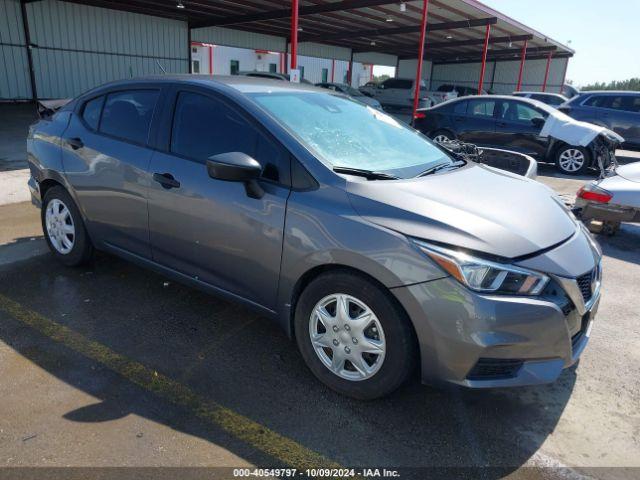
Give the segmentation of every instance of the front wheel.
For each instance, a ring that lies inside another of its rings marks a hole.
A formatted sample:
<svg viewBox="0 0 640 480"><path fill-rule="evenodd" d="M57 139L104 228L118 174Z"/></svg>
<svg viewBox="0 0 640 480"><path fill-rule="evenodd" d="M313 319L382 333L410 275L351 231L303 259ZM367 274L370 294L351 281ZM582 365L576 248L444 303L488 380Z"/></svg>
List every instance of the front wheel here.
<svg viewBox="0 0 640 480"><path fill-rule="evenodd" d="M297 304L295 315L295 329L298 346L307 365L317 378L337 392L357 399L368 400L384 396L398 388L409 376L413 370L416 347L415 337L408 319L386 290L368 279L348 272L323 274L310 283L303 292Z"/></svg>
<svg viewBox="0 0 640 480"><path fill-rule="evenodd" d="M557 150L556 155L556 164L558 169L563 173L569 175L577 175L586 173L589 167L589 163L590 157L589 153L585 148L567 145L564 145Z"/></svg>

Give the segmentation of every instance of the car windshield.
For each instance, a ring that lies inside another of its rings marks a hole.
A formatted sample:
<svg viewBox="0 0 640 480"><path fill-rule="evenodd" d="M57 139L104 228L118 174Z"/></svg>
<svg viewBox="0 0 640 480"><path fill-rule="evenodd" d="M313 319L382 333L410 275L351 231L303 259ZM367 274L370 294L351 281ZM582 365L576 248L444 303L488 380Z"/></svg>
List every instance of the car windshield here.
<svg viewBox="0 0 640 480"><path fill-rule="evenodd" d="M330 94L307 92L271 92L250 94L254 100L265 109L322 161L331 168L344 167L380 172L400 178L412 178L437 165L453 163L452 159L425 137L387 114L350 99Z"/></svg>

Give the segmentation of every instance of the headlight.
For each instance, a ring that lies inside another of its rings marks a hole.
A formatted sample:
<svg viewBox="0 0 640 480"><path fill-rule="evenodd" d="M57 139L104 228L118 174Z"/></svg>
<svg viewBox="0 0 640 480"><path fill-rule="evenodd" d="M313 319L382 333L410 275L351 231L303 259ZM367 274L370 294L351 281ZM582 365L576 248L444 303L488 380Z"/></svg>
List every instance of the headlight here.
<svg viewBox="0 0 640 480"><path fill-rule="evenodd" d="M471 256L465 253L425 243L417 240L413 240L420 249L443 269L461 283L471 289L478 292L514 295L536 296L542 292L549 280L549 277L541 273L510 265L497 263Z"/></svg>

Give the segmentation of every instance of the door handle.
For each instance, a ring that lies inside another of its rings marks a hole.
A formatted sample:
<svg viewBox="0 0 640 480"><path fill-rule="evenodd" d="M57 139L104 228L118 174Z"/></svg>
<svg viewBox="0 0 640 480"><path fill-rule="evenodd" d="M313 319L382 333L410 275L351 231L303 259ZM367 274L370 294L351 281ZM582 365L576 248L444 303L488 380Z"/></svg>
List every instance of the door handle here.
<svg viewBox="0 0 640 480"><path fill-rule="evenodd" d="M498 121L497 126L503 128L507 127L507 123L505 122L499 122Z"/></svg>
<svg viewBox="0 0 640 480"><path fill-rule="evenodd" d="M84 147L84 144L81 139L77 137L72 137L74 138L66 138L65 140L68 145L74 150L76 150Z"/></svg>
<svg viewBox="0 0 640 480"><path fill-rule="evenodd" d="M175 188L179 188L181 184L169 173L153 173L153 180L161 184L164 188L168 189Z"/></svg>

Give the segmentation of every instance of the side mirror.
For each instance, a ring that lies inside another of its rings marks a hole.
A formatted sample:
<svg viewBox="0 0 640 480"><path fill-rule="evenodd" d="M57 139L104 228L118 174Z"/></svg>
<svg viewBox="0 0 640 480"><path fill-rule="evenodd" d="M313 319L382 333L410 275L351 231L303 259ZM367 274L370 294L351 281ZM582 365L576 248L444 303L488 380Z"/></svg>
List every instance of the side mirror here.
<svg viewBox="0 0 640 480"><path fill-rule="evenodd" d="M538 128L542 128L544 125L546 121L544 118L538 117L534 117L531 121L534 127Z"/></svg>
<svg viewBox="0 0 640 480"><path fill-rule="evenodd" d="M240 152L227 152L209 157L206 164L208 173L210 177L219 180L244 183L246 192L249 197L256 198L262 198L264 191L257 181L262 173L262 168L256 160L247 154Z"/></svg>

